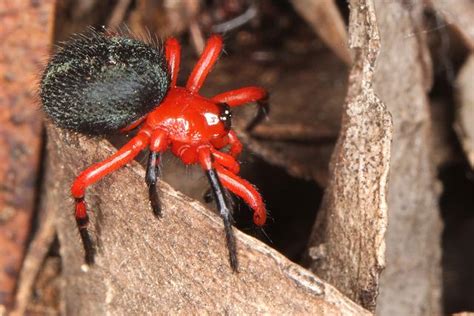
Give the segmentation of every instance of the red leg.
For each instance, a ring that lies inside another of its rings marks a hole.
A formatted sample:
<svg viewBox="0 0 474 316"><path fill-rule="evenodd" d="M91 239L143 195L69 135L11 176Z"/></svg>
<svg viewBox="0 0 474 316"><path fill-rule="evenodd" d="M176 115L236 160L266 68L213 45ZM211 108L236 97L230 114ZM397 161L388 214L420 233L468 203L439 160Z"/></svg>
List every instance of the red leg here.
<svg viewBox="0 0 474 316"><path fill-rule="evenodd" d="M254 210L254 214L253 219L255 224L259 226L264 226L266 219L266 212L264 203L260 195L254 187L250 183L227 170L218 164L214 164L215 169L216 169L220 179L225 187L235 194L239 196Z"/></svg>
<svg viewBox="0 0 474 316"><path fill-rule="evenodd" d="M193 70L187 81L186 88L193 93L197 93L202 86L208 74L217 60L219 56L222 49L222 38L218 35L212 35L208 40L205 48L199 60Z"/></svg>
<svg viewBox="0 0 474 316"><path fill-rule="evenodd" d="M127 126L121 129L120 132L125 133L131 131L137 127L146 119L146 115L133 122Z"/></svg>
<svg viewBox="0 0 474 316"><path fill-rule="evenodd" d="M236 272L238 271L238 262L236 252L236 248L235 237L232 228L232 221L231 210L225 198L225 191L213 166L212 162L211 151L209 147L202 147L198 149L198 156L200 165L206 173L207 176L220 214L223 220L226 237L227 246L229 253L229 258L232 269Z"/></svg>
<svg viewBox="0 0 474 316"><path fill-rule="evenodd" d="M233 156L230 155L211 148L211 152L215 162L223 166L230 171L235 174L238 174L240 170L240 166Z"/></svg>
<svg viewBox="0 0 474 316"><path fill-rule="evenodd" d="M171 73L171 87L175 87L176 85L178 75L179 71L180 61L180 54L181 50L180 45L177 39L173 38L166 39L165 48L166 59L168 62L168 66Z"/></svg>
<svg viewBox="0 0 474 316"><path fill-rule="evenodd" d="M237 158L240 154L242 152L243 146L236 134L235 131L231 130L228 134L230 147L230 152L229 152L232 157Z"/></svg>
<svg viewBox="0 0 474 316"><path fill-rule="evenodd" d="M225 103L232 107L239 106L251 102L257 102L259 109L257 114L251 122L247 125L246 130L250 131L268 115L269 109L268 98L268 94L266 90L262 88L253 86L254 87L246 87L238 89L225 92L217 95L212 98L213 101L221 103Z"/></svg>
<svg viewBox="0 0 474 316"><path fill-rule="evenodd" d="M105 160L94 165L88 168L79 175L75 180L71 188L72 195L75 199L75 214L76 220L86 252L86 263L93 263L93 259L94 251L90 237L87 231L88 218L86 204L84 200L85 189L105 176L121 167L130 161L142 150L148 145L150 133L148 130L143 130L113 155Z"/></svg>
<svg viewBox="0 0 474 316"><path fill-rule="evenodd" d="M265 89L258 87L252 86L250 87L246 87L225 92L217 95L212 98L213 102L225 103L232 107L239 106L247 103L260 101L265 99L269 96Z"/></svg>

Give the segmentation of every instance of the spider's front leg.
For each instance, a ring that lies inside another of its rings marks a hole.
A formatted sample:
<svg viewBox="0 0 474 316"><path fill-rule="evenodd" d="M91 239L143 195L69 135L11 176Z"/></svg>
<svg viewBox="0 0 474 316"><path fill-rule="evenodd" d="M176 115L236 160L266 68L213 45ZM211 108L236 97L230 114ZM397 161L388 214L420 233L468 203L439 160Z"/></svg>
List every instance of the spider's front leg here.
<svg viewBox="0 0 474 316"><path fill-rule="evenodd" d="M139 133L113 155L107 159L91 166L81 173L75 180L71 188L71 193L75 200L75 212L76 222L78 227L85 251L85 260L87 264L92 264L94 261L95 250L87 228L89 221L85 199L85 189L98 181L108 174L118 169L134 159L135 156L148 145L149 139L151 132L143 128Z"/></svg>
<svg viewBox="0 0 474 316"><path fill-rule="evenodd" d="M160 175L160 160L161 152L167 149L168 143L166 133L160 130L155 130L151 136L150 149L145 179L149 189L149 197L151 205L153 212L156 217L161 217L161 204L157 192L156 188L157 180Z"/></svg>
<svg viewBox="0 0 474 316"><path fill-rule="evenodd" d="M225 103L231 107L236 107L248 103L253 102L257 102L258 108L258 113L251 122L247 126L245 131L250 132L268 115L270 109L268 99L268 92L264 89L260 87L251 86L225 92L217 95L212 98L213 101L219 103Z"/></svg>
<svg viewBox="0 0 474 316"><path fill-rule="evenodd" d="M253 218L254 223L258 226L263 226L266 221L266 209L265 205L261 196L252 184L233 173L219 164L214 162L214 167L218 174L220 180L224 186L226 188L236 195L242 198L254 211Z"/></svg>
<svg viewBox="0 0 474 316"><path fill-rule="evenodd" d="M201 147L198 152L199 162L206 173L220 214L223 220L227 246L229 253L229 259L231 267L234 272L238 272L238 261L236 251L236 243L232 228L232 218L231 209L228 205L225 195L225 190L221 183L216 171L213 167L210 147Z"/></svg>

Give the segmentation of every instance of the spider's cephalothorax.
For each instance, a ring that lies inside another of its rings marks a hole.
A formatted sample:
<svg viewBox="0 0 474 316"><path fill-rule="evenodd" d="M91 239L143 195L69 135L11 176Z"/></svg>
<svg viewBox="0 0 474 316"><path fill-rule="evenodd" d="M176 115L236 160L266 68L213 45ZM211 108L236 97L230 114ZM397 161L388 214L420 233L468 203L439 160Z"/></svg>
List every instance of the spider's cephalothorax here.
<svg viewBox="0 0 474 316"><path fill-rule="evenodd" d="M64 48L50 61L42 80L41 93L45 110L59 126L79 131L94 132L106 125L106 131L117 129L124 131L139 127L138 133L111 157L88 168L77 177L71 189L75 202L75 215L85 249L87 263L93 263L94 249L87 229L88 219L84 197L86 188L132 160L140 151L149 148L149 156L146 175L152 209L155 215L159 216L161 212L156 186L159 170L160 154L169 149L186 164L199 164L206 173L224 224L232 269L237 272L237 257L232 227L231 211L225 197L225 188L243 199L254 211L254 223L259 226L264 225L266 218L265 206L260 195L252 185L238 176L240 166L236 159L241 152L242 146L231 126L231 108L251 102L258 102L260 112L247 128L252 129L264 116L267 110L267 92L259 87L247 87L222 93L208 99L198 94L199 90L222 51L222 38L216 35L211 36L185 87L176 86L180 60L180 44L172 37L165 42L166 67L162 66L163 58L159 50L137 41L118 37L107 37L103 35L94 35L96 41L83 38ZM90 82L73 81L73 85L62 89L58 86L62 80L67 84L71 80L66 73L86 72L90 69L75 64L81 64L81 59L96 68L89 77ZM80 50L82 54L75 54L74 49L78 48L82 39L90 48ZM84 117L78 114L82 107L97 114ZM105 89L112 89L115 96L108 94L109 100L100 99L107 93ZM67 102L73 102L72 114L68 112ZM105 102L107 107L101 106L99 102ZM136 58L143 59L143 65ZM107 111L113 117L107 118Z"/></svg>

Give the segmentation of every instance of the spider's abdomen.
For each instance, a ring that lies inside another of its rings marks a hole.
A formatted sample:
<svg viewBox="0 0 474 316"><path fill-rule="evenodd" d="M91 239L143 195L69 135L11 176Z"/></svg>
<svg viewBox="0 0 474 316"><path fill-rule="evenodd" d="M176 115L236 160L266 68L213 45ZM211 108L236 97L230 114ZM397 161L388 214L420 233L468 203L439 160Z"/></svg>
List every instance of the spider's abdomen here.
<svg viewBox="0 0 474 316"><path fill-rule="evenodd" d="M148 113L163 99L169 88L170 80L166 61L162 50L134 39L116 36L109 36L95 32L90 33L76 37L70 41L52 57L42 77L40 92L44 110L53 121L60 127L88 134L106 134L116 132Z"/></svg>

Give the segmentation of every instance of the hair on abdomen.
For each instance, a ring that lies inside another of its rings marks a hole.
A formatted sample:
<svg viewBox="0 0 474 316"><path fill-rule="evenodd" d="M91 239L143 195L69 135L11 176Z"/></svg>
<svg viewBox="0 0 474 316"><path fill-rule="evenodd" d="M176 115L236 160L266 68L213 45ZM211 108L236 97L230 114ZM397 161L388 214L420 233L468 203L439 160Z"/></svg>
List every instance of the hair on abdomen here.
<svg viewBox="0 0 474 316"><path fill-rule="evenodd" d="M165 57L161 46L153 46L132 38L122 36L108 35L91 30L87 33L75 36L64 45L50 60L41 79L40 94L44 110L54 123L63 128L93 135L108 134L117 132L146 114L161 102L169 88L170 78Z"/></svg>

